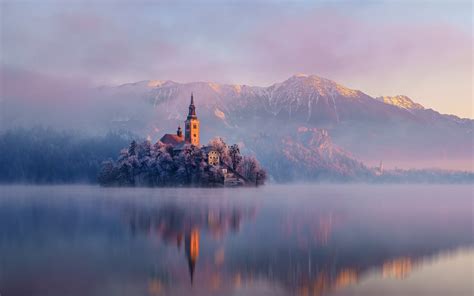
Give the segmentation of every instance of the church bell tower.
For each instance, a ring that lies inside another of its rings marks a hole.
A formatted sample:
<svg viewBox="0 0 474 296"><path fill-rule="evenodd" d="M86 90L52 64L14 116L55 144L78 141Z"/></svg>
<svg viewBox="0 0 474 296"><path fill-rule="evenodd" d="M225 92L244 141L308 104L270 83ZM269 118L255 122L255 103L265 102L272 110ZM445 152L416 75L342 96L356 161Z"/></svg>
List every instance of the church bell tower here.
<svg viewBox="0 0 474 296"><path fill-rule="evenodd" d="M199 121L196 115L196 112L194 102L193 94L191 94L191 101L189 107L189 112L187 118L185 122L185 142L199 147L200 139L200 129L199 125L200 125Z"/></svg>

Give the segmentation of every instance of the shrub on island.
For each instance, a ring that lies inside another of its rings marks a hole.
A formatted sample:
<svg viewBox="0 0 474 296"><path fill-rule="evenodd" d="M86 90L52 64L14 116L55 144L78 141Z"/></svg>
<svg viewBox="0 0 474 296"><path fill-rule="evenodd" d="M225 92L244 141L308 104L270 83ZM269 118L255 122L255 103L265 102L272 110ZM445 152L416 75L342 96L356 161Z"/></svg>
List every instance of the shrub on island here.
<svg viewBox="0 0 474 296"><path fill-rule="evenodd" d="M116 161L110 160L103 162L98 178L99 183L104 186L200 186L251 185L262 185L266 179L266 171L262 169L256 158L252 156L242 156L238 145L227 146L221 138L215 138L209 142L208 146L198 147L188 144L184 145L178 150L172 146L158 142L152 145L150 141L146 141L139 143L132 141L129 147L122 149ZM217 153L219 161L215 163L210 162L208 158L211 151Z"/></svg>

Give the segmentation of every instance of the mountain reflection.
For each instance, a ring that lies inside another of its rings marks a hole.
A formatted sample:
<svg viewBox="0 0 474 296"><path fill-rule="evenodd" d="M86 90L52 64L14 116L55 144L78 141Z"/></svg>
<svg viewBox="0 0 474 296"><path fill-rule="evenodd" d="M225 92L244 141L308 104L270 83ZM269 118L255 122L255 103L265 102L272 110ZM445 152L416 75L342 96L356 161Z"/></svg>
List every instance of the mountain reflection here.
<svg viewBox="0 0 474 296"><path fill-rule="evenodd" d="M415 194L384 199L383 204L374 204L375 196L357 196L352 192L346 193L353 198L334 197L331 190L324 196L312 197L308 191L298 192L299 198L287 198L292 193L291 189L270 187L267 192L256 191L260 196L247 197L242 194L255 191L224 191L228 196L213 196L217 191L203 189L193 191L194 197L177 199L174 191L159 191L161 197L135 196L137 190L123 192L117 197L109 196L109 191L91 192L48 191L40 189L22 194L21 200L15 195L0 200L0 293L7 295L211 295L351 295L351 291L370 278L382 286L385 281L396 281L398 286L411 279L413 274L438 262L444 262L462 250L473 253L471 198L467 195L452 200L442 197L426 197ZM450 270L440 269L439 277L449 276Z"/></svg>

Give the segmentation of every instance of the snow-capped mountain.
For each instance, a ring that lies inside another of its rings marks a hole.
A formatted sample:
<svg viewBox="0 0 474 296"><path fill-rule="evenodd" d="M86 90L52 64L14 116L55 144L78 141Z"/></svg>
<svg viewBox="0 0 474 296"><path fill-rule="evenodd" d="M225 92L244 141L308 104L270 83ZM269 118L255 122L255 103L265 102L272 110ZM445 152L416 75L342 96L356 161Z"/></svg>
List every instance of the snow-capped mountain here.
<svg viewBox="0 0 474 296"><path fill-rule="evenodd" d="M164 107L171 118L179 119L187 111L181 107L189 100L190 93L194 92L201 106L206 111L210 110L219 117L225 117L225 114L248 116L249 115L266 116L293 121L320 124L335 124L350 120L368 120L383 121L395 117L416 119L410 114L399 110L393 106L374 99L360 91L350 89L329 80L315 76L297 74L283 82L274 84L268 87L257 87L242 85L228 85L209 82L195 82L182 84L170 81L163 82L147 81L121 85L118 89L132 93L139 92L157 107Z"/></svg>
<svg viewBox="0 0 474 296"><path fill-rule="evenodd" d="M143 81L105 89L108 95L126 97L130 104L136 104L138 100L150 106L150 114L134 113L125 108L116 115L126 119L147 121L140 126L147 126L146 132L156 140L165 132L172 132L185 118L191 92L194 93L198 116L202 122L202 138L206 140L220 134L232 142L239 142L249 150L263 155L266 150L279 156L284 155L287 160L296 159L301 163L313 163L302 156L307 152L320 159L313 164L321 165L324 153L320 146L317 152L311 144L300 137L302 128L311 131L324 129L332 140L331 145L335 154L364 161L370 165L378 165L382 159L386 167L434 167L472 169L473 120L460 118L452 115L444 115L424 107L405 96L374 98L360 91L347 88L330 80L311 75L297 74L282 82L266 87L221 84L210 82L179 83L171 81ZM255 140L264 137L266 141ZM350 151L353 156L343 151Z"/></svg>
<svg viewBox="0 0 474 296"><path fill-rule="evenodd" d="M419 104L412 101L409 97L402 95L398 95L396 96L387 96L377 97L376 99L387 104L393 105L403 109L410 110L421 110L425 109L423 106Z"/></svg>

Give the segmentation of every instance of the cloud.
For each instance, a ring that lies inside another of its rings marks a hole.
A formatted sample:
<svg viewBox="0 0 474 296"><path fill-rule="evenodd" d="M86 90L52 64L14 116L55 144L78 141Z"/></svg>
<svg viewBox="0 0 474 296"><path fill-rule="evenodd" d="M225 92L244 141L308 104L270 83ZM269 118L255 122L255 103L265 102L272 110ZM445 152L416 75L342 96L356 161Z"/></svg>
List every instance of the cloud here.
<svg viewBox="0 0 474 296"><path fill-rule="evenodd" d="M196 81L210 81L266 85L283 80L295 73L302 72L324 76L375 95L404 93L413 97L425 105L450 112L465 115L465 108L471 98L471 75L472 32L460 26L455 14L464 7L446 11L442 19L433 13L429 15L423 12L436 5L415 5L408 13L404 2L398 5L364 3L358 5L321 3L317 2L280 3L273 5L264 2L226 3L191 3L107 1L92 2L73 1L67 4L60 1L52 1L40 6L30 2L15 3L2 1L2 20L1 37L2 63L11 67L73 80L87 80L97 84L117 84L148 79L169 79L183 82ZM443 104L443 99L452 94L456 95L456 104ZM447 14L457 21L450 22ZM450 83L439 84L444 80Z"/></svg>
<svg viewBox="0 0 474 296"><path fill-rule="evenodd" d="M12 127L26 125L46 124L61 127L75 127L80 115L84 116L83 110L91 108L93 93L91 85L87 81L63 79L43 74L11 67L1 66L0 71L1 92L0 93L2 110L0 117L2 128ZM85 116L84 120L88 120Z"/></svg>
<svg viewBox="0 0 474 296"><path fill-rule="evenodd" d="M257 29L250 40L248 50L253 56L253 63L264 69L271 68L275 71L282 72L286 75L289 71L318 72L322 74L333 76L344 76L361 74L372 75L389 72L398 68L411 68L415 66L427 66L434 65L438 67L464 64L470 57L472 37L449 25L437 24L416 25L410 24L376 23L347 16L332 10L317 10L297 18L275 19L271 22Z"/></svg>

